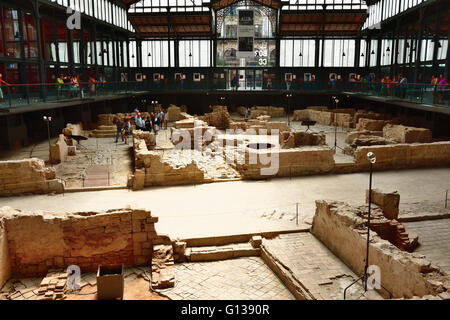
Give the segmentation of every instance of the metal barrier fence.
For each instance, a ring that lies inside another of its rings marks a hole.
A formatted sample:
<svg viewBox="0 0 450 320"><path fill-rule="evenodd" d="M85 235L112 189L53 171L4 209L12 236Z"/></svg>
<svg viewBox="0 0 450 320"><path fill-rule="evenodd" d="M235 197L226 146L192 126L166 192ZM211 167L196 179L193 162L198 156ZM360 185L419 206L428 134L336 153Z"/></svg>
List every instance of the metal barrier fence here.
<svg viewBox="0 0 450 320"><path fill-rule="evenodd" d="M288 93L331 92L341 93L346 92L382 97L389 99L400 100L444 106L450 106L450 85L446 85L382 83L346 82L327 83L297 81L293 82L279 81L270 82L249 80L233 83L221 79L216 81L208 81L204 80L200 82L188 81L175 81L165 82L159 81L87 83L71 84L67 83L61 84L50 83L36 84L1 84L0 109L17 107L42 103L61 102L65 101L91 99L96 97L115 96L122 94L145 93L153 93L201 91L209 92L242 91L279 91Z"/></svg>

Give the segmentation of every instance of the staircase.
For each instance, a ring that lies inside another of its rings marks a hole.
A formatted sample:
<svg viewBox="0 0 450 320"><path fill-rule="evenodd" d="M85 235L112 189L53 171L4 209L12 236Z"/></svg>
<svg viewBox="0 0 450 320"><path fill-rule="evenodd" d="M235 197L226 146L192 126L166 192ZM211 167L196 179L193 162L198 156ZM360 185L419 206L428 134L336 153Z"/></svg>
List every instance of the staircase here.
<svg viewBox="0 0 450 320"><path fill-rule="evenodd" d="M249 243L234 243L229 245L219 246L213 246L191 247L186 248L186 255L190 262L210 261L216 261L220 260L233 259L243 257L247 257L260 256L260 251L259 247L255 248Z"/></svg>
<svg viewBox="0 0 450 320"><path fill-rule="evenodd" d="M91 136L95 138L115 138L117 130L115 125L111 126L101 125L96 129L91 132Z"/></svg>

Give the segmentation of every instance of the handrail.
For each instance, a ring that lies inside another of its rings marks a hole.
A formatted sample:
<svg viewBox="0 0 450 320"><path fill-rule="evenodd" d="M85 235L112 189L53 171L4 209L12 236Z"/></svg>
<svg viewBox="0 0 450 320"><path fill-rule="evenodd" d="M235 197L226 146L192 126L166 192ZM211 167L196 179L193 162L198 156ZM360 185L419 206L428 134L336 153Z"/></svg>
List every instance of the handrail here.
<svg viewBox="0 0 450 320"><path fill-rule="evenodd" d="M365 82L357 81L351 82L347 80L345 83L348 84L380 84L403 85L409 85L432 86L443 86L450 87L450 83L444 84L418 83L413 83L409 82L405 83L395 82ZM51 86L76 85L73 83L29 83L25 84L19 83L8 83L7 85L0 83L0 86L4 87L11 86ZM92 84L127 84L125 83L133 84L158 83L164 84L164 80L155 81L152 79L144 81L115 81L106 82L97 81ZM262 79L260 80L250 79L241 79L240 82L263 82L267 83L267 81ZM215 83L215 81L207 80L202 80L198 82L189 79L188 82L201 84L204 83ZM282 80L277 81L271 80L272 84L277 83L281 83L285 85L286 81ZM302 80L291 81L287 82L293 83L306 83L308 82ZM79 85L87 85L91 84L91 82L78 82ZM230 80L222 79L217 79L217 81L226 82L231 82ZM322 83L316 80L317 81L309 81L309 84ZM337 84L343 83L343 80L338 80ZM177 82L173 79L168 82L172 83ZM184 78L183 81L187 81Z"/></svg>

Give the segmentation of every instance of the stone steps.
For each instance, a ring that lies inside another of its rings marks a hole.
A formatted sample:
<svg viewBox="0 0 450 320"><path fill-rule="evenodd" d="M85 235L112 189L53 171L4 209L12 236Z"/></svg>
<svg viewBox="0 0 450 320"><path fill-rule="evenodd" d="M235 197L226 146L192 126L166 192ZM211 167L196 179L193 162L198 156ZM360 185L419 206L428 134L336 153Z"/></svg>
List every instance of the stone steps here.
<svg viewBox="0 0 450 320"><path fill-rule="evenodd" d="M260 256L260 249L258 245L255 249L250 243L237 243L223 246L190 247L186 249L186 256L188 260L192 262L209 261L216 261L220 260L233 259L243 257L247 257Z"/></svg>
<svg viewBox="0 0 450 320"><path fill-rule="evenodd" d="M94 130L93 132L92 130L91 136L97 138L114 138L116 135L116 130L112 131L102 130Z"/></svg>

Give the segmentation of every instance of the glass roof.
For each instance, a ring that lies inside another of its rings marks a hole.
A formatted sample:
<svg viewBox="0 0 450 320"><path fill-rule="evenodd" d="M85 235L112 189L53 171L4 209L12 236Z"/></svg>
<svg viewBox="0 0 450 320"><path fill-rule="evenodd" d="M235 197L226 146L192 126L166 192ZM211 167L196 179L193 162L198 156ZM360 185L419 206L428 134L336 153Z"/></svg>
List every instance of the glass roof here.
<svg viewBox="0 0 450 320"><path fill-rule="evenodd" d="M331 10L365 10L368 8L364 0L360 0L290 0L286 1L282 1L289 5L283 6L283 10L324 10L322 9ZM326 5L326 7L323 6Z"/></svg>
<svg viewBox="0 0 450 320"><path fill-rule="evenodd" d="M167 12L167 8L170 7L170 11L208 11L208 5L215 0L142 0L137 3L130 6L129 12L135 13L136 12ZM282 0L283 10L323 10L326 4L325 10L365 10L368 8L364 0L286 0Z"/></svg>

